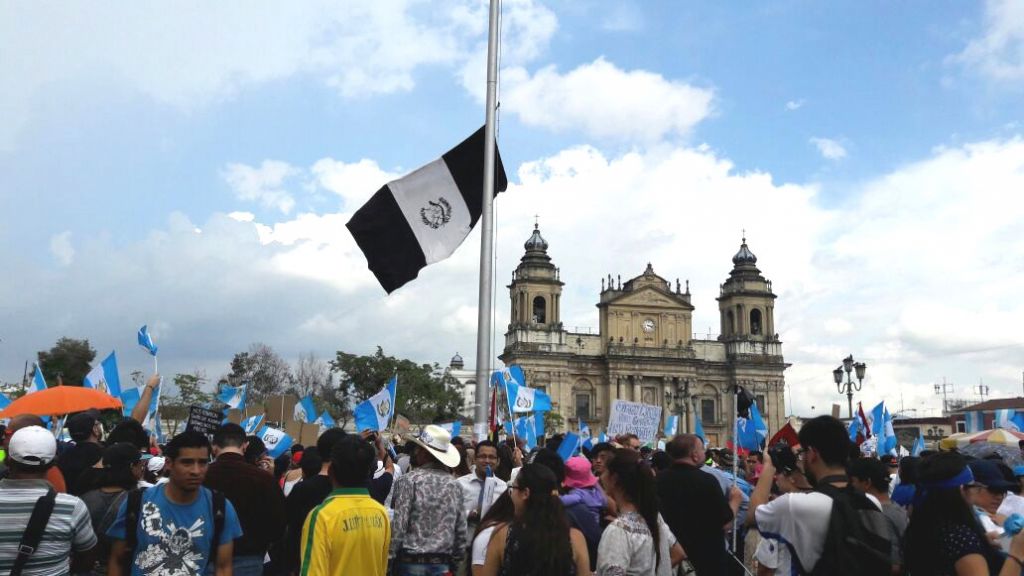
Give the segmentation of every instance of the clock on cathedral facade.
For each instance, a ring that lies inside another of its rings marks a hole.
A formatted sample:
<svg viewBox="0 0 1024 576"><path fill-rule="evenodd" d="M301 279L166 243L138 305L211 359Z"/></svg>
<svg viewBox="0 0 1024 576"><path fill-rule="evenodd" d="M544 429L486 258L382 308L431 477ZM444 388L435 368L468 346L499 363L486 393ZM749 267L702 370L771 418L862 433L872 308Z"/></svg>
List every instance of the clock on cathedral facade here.
<svg viewBox="0 0 1024 576"><path fill-rule="evenodd" d="M536 225L509 285L511 314L501 361L522 366L529 385L550 393L554 409L565 418L569 429L575 429L582 418L596 434L606 426L612 400L620 399L662 406L664 415L681 414L679 432L692 432L698 415L711 445L722 446L732 438L733 389L740 384L753 394L771 434L785 423L785 363L774 320L775 295L770 282L762 276L745 238L733 259L733 267L719 292L720 334L716 339L696 339L692 330L693 307L688 281L685 290L656 274L650 263L642 274L626 281L610 276L602 280L598 303L599 327L598 334L569 332L560 321L563 282L548 253L548 245Z"/></svg>

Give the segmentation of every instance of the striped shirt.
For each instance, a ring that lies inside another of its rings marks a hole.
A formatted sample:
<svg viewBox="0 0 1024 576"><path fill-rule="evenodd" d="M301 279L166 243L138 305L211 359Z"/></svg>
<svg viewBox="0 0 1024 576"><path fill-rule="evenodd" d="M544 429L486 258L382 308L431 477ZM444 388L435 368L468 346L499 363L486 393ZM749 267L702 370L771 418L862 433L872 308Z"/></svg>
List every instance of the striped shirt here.
<svg viewBox="0 0 1024 576"><path fill-rule="evenodd" d="M68 494L59 493L39 546L25 565L23 576L59 576L69 574L71 553L89 550L96 545L97 540L92 528L87 507L79 498ZM37 500L46 493L51 485L45 480L24 480L2 479L0 483L0 574L8 574L13 567L17 553L18 546Z"/></svg>

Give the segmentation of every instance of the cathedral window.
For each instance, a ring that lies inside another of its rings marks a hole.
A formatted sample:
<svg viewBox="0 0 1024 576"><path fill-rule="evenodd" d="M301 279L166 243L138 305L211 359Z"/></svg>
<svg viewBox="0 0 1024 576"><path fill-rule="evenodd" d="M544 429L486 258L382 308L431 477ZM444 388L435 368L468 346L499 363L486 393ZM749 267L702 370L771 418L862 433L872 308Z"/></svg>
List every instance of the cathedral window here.
<svg viewBox="0 0 1024 576"><path fill-rule="evenodd" d="M575 414L576 418L580 420L587 420L591 418L591 413L590 409L591 403L591 398L590 394L584 393L576 393Z"/></svg>
<svg viewBox="0 0 1024 576"><path fill-rule="evenodd" d="M541 296L536 296L533 301L533 309L532 322L540 324L546 324L546 304L545 299Z"/></svg>
<svg viewBox="0 0 1024 576"><path fill-rule="evenodd" d="M733 312L730 309L726 314L726 325L725 327L727 335L733 335L735 332L735 321Z"/></svg>
<svg viewBox="0 0 1024 576"><path fill-rule="evenodd" d="M717 423L715 403L714 399L700 399L701 419L703 424L715 424Z"/></svg>
<svg viewBox="0 0 1024 576"><path fill-rule="evenodd" d="M761 311L756 308L751 311L750 316L750 320L751 334L756 335L760 335L762 327L762 318Z"/></svg>
<svg viewBox="0 0 1024 576"><path fill-rule="evenodd" d="M758 410L762 417L766 416L765 401L765 395L755 395L755 402L757 406Z"/></svg>

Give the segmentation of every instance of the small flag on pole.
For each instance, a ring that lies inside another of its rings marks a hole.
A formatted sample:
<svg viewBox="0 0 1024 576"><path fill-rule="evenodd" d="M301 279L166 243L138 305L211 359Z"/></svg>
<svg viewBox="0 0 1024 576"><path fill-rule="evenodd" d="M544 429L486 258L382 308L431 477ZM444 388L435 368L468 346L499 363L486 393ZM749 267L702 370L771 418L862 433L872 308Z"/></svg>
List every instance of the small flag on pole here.
<svg viewBox="0 0 1024 576"><path fill-rule="evenodd" d="M267 426L263 426L258 435L264 443L268 451L268 455L272 458L276 458L281 455L292 446L294 441L291 436L284 431Z"/></svg>
<svg viewBox="0 0 1024 576"><path fill-rule="evenodd" d="M678 429L679 415L671 415L667 417L665 427L663 431L665 437L670 438L677 434Z"/></svg>
<svg viewBox="0 0 1024 576"><path fill-rule="evenodd" d="M260 415L255 415L242 420L241 425L247 435L255 434L262 424L264 419L264 414L258 414Z"/></svg>
<svg viewBox="0 0 1024 576"><path fill-rule="evenodd" d="M394 376L383 389L373 396L357 405L353 413L355 421L357 431L368 430L381 431L386 429L394 412L394 408L397 385L397 376Z"/></svg>
<svg viewBox="0 0 1024 576"><path fill-rule="evenodd" d="M231 409L244 410L246 404L247 388L247 383L243 383L239 386L223 386L218 397L218 401L226 405Z"/></svg>
<svg viewBox="0 0 1024 576"><path fill-rule="evenodd" d="M346 225L368 262L368 266L386 292L390 293L417 277L422 268L447 258L458 248L481 216L484 173L485 136L482 126L478 131L436 160L399 179L384 185L357 211ZM500 158L496 153L494 194L507 189L507 180Z"/></svg>
<svg viewBox="0 0 1024 576"><path fill-rule="evenodd" d="M298 403L294 406L293 416L294 420L306 423L313 423L318 417L318 415L311 395L307 395Z"/></svg>
<svg viewBox="0 0 1024 576"><path fill-rule="evenodd" d="M147 325L143 325L139 330L137 336L138 344L148 350L148 352L153 356L157 356L158 348L153 341L147 330Z"/></svg>
<svg viewBox="0 0 1024 576"><path fill-rule="evenodd" d="M32 382L25 394L29 393L46 390L47 386L41 371L40 367L37 362L34 367Z"/></svg>
<svg viewBox="0 0 1024 576"><path fill-rule="evenodd" d="M334 419L329 414L326 410L321 413L321 415L313 422L323 429L330 429L335 427L336 423Z"/></svg>
<svg viewBox="0 0 1024 576"><path fill-rule="evenodd" d="M103 391L116 398L120 398L122 392L119 378L116 354L113 350L101 363L93 367L86 376L83 382L84 387L96 389Z"/></svg>

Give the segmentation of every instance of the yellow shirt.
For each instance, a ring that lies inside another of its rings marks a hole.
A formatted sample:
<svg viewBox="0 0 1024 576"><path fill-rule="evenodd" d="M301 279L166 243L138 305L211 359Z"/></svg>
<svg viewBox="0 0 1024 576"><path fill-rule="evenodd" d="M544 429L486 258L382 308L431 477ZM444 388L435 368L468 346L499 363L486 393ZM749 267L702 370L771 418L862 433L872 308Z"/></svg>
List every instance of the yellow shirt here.
<svg viewBox="0 0 1024 576"><path fill-rule="evenodd" d="M334 490L323 503L314 509L307 517L302 532L302 553L301 576L339 576L350 575L385 576L391 534L389 518L385 508L370 497L366 489L350 488L340 488Z"/></svg>

